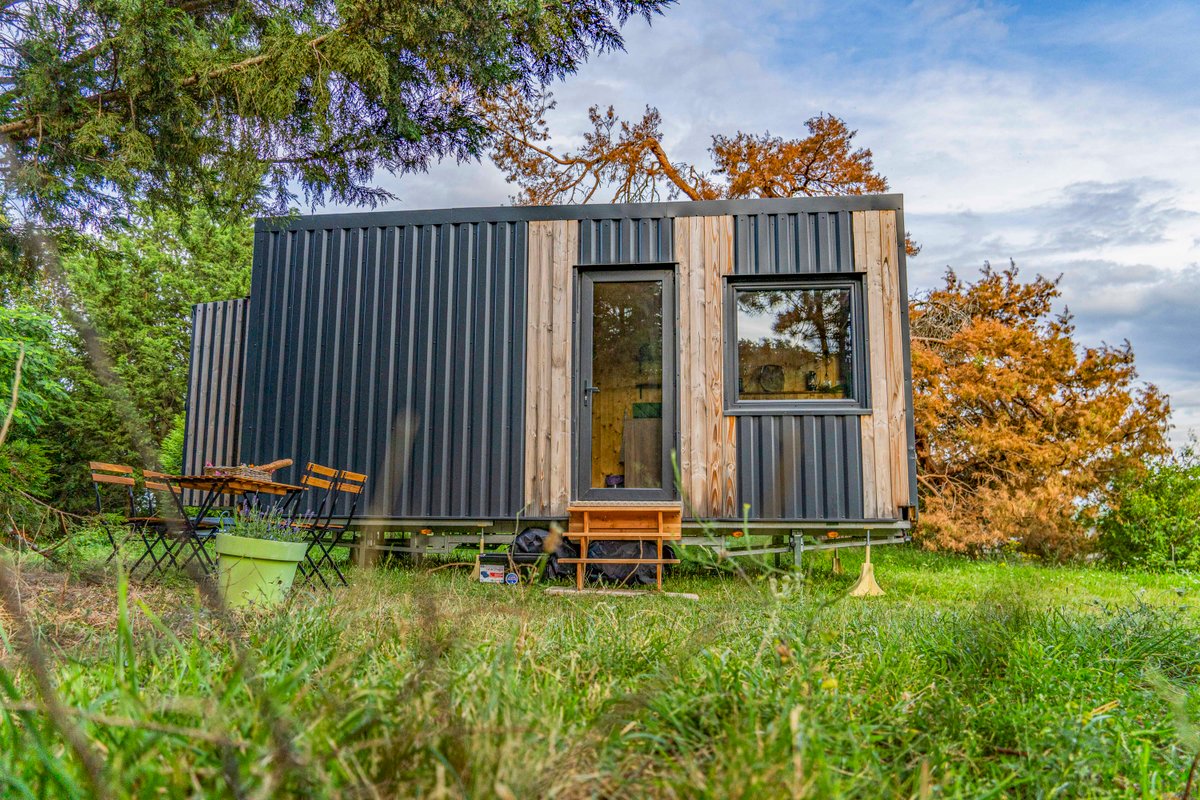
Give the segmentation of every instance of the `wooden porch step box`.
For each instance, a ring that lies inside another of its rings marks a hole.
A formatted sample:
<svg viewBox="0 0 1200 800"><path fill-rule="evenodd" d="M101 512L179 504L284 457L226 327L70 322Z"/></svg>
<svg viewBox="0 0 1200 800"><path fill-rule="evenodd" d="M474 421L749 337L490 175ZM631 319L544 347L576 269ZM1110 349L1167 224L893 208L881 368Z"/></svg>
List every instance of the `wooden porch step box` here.
<svg viewBox="0 0 1200 800"><path fill-rule="evenodd" d="M679 559L663 557L663 541L681 539L682 508L679 504L582 503L569 506L569 525L564 537L579 543L580 557L573 559L559 559L559 564L576 564L576 589L582 591L588 564L605 564L654 565L657 589L662 591L662 565L679 563ZM595 541L618 541L622 540L645 540L654 542L657 556L653 559L601 559L588 557L589 543Z"/></svg>

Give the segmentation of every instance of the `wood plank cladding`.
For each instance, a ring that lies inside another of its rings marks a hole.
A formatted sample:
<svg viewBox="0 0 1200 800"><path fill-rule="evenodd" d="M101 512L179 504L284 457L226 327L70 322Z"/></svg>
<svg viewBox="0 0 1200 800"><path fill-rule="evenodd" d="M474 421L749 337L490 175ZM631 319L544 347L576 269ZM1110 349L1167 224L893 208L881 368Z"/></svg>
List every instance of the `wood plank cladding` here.
<svg viewBox="0 0 1200 800"><path fill-rule="evenodd" d="M868 349L868 368L870 376L871 414L861 417L863 472L864 512L868 518L897 519L899 506L911 505L906 445L907 437L904 378L902 309L900 304L907 301L900 293L899 260L896 215L895 211L865 211L852 213L855 271L865 273Z"/></svg>
<svg viewBox="0 0 1200 800"><path fill-rule="evenodd" d="M528 329L526 373L525 460L524 467L526 508L523 515L532 518L566 516L570 498L572 413L571 409L573 270L579 251L579 222L563 220L530 222L528 228Z"/></svg>
<svg viewBox="0 0 1200 800"><path fill-rule="evenodd" d="M733 272L733 216L676 218L674 224L674 252L678 264L680 449L678 455L682 491L686 498L688 515L700 518L737 518L736 419L723 414L723 275Z"/></svg>

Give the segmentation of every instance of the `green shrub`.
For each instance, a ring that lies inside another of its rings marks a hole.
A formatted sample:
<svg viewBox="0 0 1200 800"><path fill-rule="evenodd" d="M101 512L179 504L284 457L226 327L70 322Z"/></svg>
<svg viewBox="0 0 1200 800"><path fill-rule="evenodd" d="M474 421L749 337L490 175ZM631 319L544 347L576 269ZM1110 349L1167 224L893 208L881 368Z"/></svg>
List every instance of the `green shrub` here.
<svg viewBox="0 0 1200 800"><path fill-rule="evenodd" d="M1097 519L1099 549L1110 562L1120 567L1139 567L1153 570L1200 569L1200 457L1190 445L1178 455L1154 461L1143 474L1125 473L1114 482L1112 498Z"/></svg>
<svg viewBox="0 0 1200 800"><path fill-rule="evenodd" d="M161 467L165 472L178 474L182 472L184 440L185 434L185 414L181 413L175 416L171 429L163 439L160 450L159 459Z"/></svg>
<svg viewBox="0 0 1200 800"><path fill-rule="evenodd" d="M18 402L14 411L11 434L31 436L43 421L52 399L65 396L65 392L58 379L58 359L54 349L53 320L38 309L25 305L8 306L0 304L0 398L2 402L1 419L8 410L19 357L22 365Z"/></svg>

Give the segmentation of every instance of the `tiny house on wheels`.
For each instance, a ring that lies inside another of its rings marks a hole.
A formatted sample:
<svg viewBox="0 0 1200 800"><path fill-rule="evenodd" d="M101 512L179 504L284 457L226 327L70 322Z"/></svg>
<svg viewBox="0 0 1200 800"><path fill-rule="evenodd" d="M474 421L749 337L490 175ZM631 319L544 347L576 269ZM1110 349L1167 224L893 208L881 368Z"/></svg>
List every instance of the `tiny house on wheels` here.
<svg viewBox="0 0 1200 800"><path fill-rule="evenodd" d="M872 196L355 213L259 221L255 230L251 297L195 307L184 468L294 459L276 478L294 483L309 460L370 475L354 526L402 552L432 552L468 542L502 543L519 527L574 523L586 509L667 510L681 528L684 542L758 553L858 544L903 541L915 517L916 486L902 197ZM747 547L741 534L772 536Z"/></svg>

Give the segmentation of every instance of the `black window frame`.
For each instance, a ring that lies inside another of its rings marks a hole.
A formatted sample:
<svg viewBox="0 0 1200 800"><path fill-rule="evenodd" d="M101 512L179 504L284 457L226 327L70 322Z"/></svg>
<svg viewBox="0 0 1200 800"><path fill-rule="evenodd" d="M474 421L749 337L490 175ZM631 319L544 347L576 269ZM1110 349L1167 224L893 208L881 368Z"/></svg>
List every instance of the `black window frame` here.
<svg viewBox="0 0 1200 800"><path fill-rule="evenodd" d="M862 274L814 275L725 276L724 345L724 385L725 415L752 415L869 414L870 408L867 363L867 336ZM738 353L737 297L739 291L796 290L812 290L830 289L851 291L851 345L853 396L839 399L804 399L741 400L738 393L739 360Z"/></svg>

